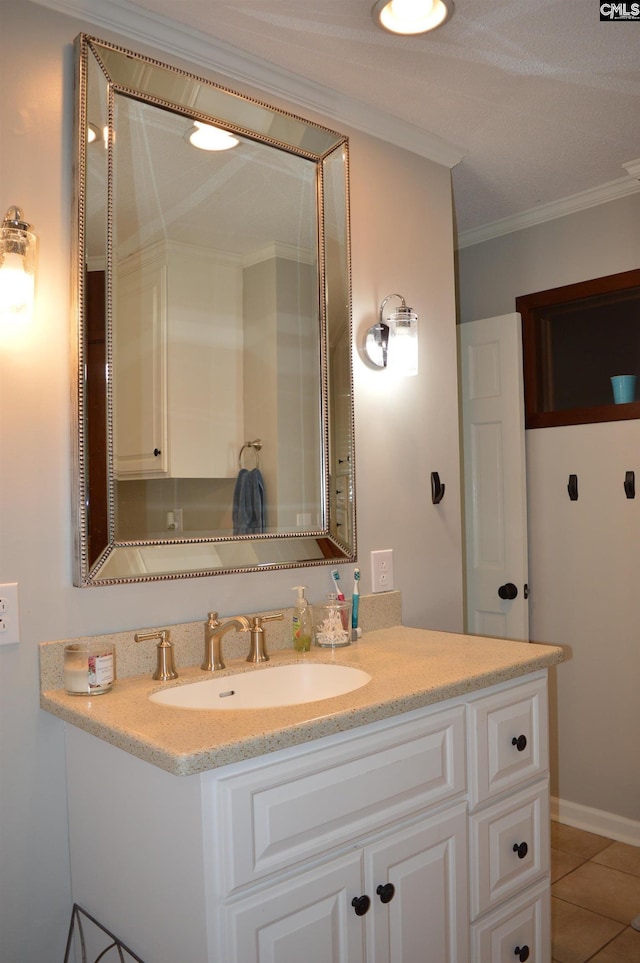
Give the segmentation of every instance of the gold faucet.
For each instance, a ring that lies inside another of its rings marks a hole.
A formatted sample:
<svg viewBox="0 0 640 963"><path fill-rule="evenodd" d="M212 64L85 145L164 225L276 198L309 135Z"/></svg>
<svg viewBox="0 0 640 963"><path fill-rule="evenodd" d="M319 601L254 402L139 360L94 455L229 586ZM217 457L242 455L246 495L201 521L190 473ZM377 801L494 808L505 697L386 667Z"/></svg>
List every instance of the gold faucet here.
<svg viewBox="0 0 640 963"><path fill-rule="evenodd" d="M269 660L262 623L266 621L283 619L283 613L270 616L253 616L251 624L245 616L238 616L220 622L217 612L209 612L207 621L205 625L205 654L201 668L206 671L212 671L224 669L225 665L222 658L221 644L222 636L228 631L234 628L240 631L251 631L250 651L246 661L256 664Z"/></svg>

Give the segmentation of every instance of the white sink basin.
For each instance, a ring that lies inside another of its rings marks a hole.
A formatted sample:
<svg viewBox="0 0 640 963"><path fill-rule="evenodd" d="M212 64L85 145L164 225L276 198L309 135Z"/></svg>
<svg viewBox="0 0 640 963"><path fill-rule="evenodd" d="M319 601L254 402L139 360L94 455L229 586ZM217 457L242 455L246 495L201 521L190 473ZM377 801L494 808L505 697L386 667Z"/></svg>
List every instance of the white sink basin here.
<svg viewBox="0 0 640 963"><path fill-rule="evenodd" d="M155 693L148 697L152 702L176 708L218 710L254 709L295 705L322 700L345 694L363 686L370 681L371 676L363 670L347 666L323 663L295 663L251 670L173 687Z"/></svg>

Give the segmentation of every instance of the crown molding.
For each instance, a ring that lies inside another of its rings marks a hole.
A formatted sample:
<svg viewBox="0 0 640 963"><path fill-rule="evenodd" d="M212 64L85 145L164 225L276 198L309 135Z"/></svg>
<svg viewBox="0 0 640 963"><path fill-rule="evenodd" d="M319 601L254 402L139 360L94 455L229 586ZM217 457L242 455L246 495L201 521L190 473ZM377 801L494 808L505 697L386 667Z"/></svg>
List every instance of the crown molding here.
<svg viewBox="0 0 640 963"><path fill-rule="evenodd" d="M640 158L638 158L624 163L623 162L622 167L627 171L630 176L640 180Z"/></svg>
<svg viewBox="0 0 640 963"><path fill-rule="evenodd" d="M640 191L640 181L630 176L617 179L597 187L574 194L560 200L541 205L537 207L458 234L456 246L458 250L504 235L525 229L541 223L581 211ZM633 165L637 165L638 171L636 176L640 177L640 160L623 165L628 169Z"/></svg>
<svg viewBox="0 0 640 963"><path fill-rule="evenodd" d="M234 81L258 87L260 91L292 102L299 107L320 113L355 129L404 148L450 169L457 165L465 155L463 149L388 113L338 93L244 52L230 45L207 36L168 18L160 17L125 0L31 0L37 4L146 44L152 44L166 53L188 60L190 64L219 72Z"/></svg>

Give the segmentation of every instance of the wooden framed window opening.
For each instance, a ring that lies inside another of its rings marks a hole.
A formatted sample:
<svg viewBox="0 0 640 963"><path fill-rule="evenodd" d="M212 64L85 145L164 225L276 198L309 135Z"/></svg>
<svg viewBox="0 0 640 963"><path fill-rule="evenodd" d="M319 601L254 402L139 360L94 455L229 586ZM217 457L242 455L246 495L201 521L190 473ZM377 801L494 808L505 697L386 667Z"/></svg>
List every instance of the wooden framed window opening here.
<svg viewBox="0 0 640 963"><path fill-rule="evenodd" d="M525 422L527 429L640 418L640 268L625 272L519 297L515 301L522 318L525 402ZM614 404L610 377L621 374L637 375L635 400L624 404Z"/></svg>

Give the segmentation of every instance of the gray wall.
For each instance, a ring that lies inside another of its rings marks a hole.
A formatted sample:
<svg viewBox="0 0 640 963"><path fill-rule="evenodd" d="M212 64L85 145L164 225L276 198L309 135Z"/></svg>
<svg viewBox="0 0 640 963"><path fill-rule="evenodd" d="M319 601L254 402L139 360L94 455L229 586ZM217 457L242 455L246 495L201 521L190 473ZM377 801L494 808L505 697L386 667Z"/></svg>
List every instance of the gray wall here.
<svg viewBox="0 0 640 963"><path fill-rule="evenodd" d="M508 313L515 310L515 297L531 293L636 268L640 265L640 192L622 198L462 249L458 254L458 276L459 322L465 322Z"/></svg>
<svg viewBox="0 0 640 963"><path fill-rule="evenodd" d="M640 567L640 502L625 500L622 485L626 469L640 472L640 420L527 431L529 570L531 589L531 639L567 646L567 661L557 668L552 738L555 760L551 790L564 820L640 843L640 768L637 764L637 735L640 730L640 702L637 695L640 676L640 596L637 590L637 573ZM640 192L623 198L461 250L458 275L460 318L464 322L514 311L516 296L639 267L640 263ZM570 503L565 489L570 472L578 473L581 493L578 502Z"/></svg>
<svg viewBox="0 0 640 963"><path fill-rule="evenodd" d="M47 963L62 959L71 906L67 846L63 724L38 708L38 641L201 619L214 607L223 615L292 605L291 586L305 581L311 601L329 591L329 568L179 580L163 583L83 589L72 588L71 475L70 259L73 39L81 30L110 39L107 32L22 0L1 0L3 95L0 99L1 160L0 207L19 204L39 235L39 264L34 322L20 337L0 336L0 581L19 581L21 612L21 644L0 649L0 959L5 963ZM396 587L403 590L403 618L407 624L453 630L461 628L461 556L452 211L449 170L380 140L349 130L334 119L327 125L351 133L351 203L354 328L373 323L381 300L392 291L401 291L425 320L421 336L421 375L394 385L384 373L370 372L355 354L355 388L359 551L363 593L370 591L369 552L381 548L394 549ZM432 468L447 483L447 497L438 511L429 503L428 480ZM139 50L140 43L125 36L118 41ZM388 224L403 224L390 242ZM351 572L343 569L342 577L349 586Z"/></svg>

